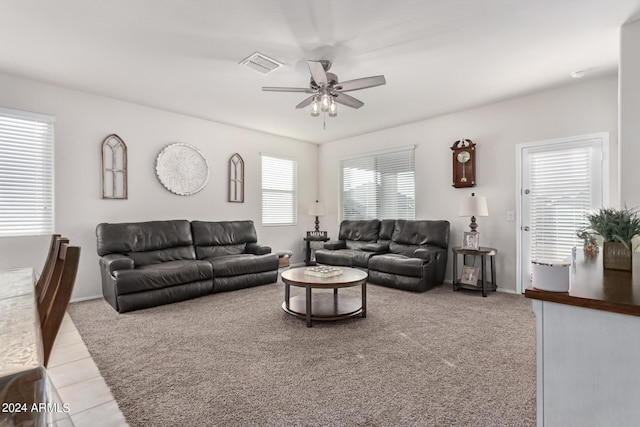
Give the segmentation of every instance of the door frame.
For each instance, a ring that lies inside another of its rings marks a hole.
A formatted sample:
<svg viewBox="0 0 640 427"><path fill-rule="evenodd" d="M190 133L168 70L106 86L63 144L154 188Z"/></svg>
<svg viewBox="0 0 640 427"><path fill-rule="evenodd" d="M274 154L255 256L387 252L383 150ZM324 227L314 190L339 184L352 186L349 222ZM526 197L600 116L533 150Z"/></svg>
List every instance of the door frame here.
<svg viewBox="0 0 640 427"><path fill-rule="evenodd" d="M553 139L516 144L516 176L515 189L516 213L516 293L524 293L525 289L522 282L522 258L523 254L522 241L523 190L523 167L522 163L525 149L577 142L589 139L600 139L602 146L602 200L603 206L609 206L610 200L610 171L609 152L610 136L609 132L600 132L596 133Z"/></svg>

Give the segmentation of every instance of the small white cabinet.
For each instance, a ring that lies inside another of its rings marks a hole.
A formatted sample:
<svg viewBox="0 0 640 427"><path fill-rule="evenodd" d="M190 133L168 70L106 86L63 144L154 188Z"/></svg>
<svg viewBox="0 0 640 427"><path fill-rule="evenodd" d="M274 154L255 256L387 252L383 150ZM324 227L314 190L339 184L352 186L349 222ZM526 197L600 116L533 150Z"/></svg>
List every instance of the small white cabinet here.
<svg viewBox="0 0 640 427"><path fill-rule="evenodd" d="M640 317L544 301L534 300L533 307L537 321L537 423L538 427L636 426L640 425Z"/></svg>

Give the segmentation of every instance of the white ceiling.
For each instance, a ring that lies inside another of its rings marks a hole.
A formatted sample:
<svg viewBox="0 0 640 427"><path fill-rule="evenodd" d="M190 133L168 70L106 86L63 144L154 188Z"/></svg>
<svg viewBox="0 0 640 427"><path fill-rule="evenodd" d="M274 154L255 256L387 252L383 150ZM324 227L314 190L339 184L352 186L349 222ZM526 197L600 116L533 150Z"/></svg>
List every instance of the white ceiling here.
<svg viewBox="0 0 640 427"><path fill-rule="evenodd" d="M344 138L501 100L572 82L570 72L586 69L586 79L617 72L619 27L638 16L640 0L179 0L0 0L0 72L16 75L175 112L278 135L318 143ZM349 93L366 103L359 111L340 106L338 117L324 119L294 108L307 94L262 92L261 86L307 87L309 80L306 59L332 59L332 70L342 81L384 73L387 85ZM241 60L257 51L286 64L266 77L239 65Z"/></svg>

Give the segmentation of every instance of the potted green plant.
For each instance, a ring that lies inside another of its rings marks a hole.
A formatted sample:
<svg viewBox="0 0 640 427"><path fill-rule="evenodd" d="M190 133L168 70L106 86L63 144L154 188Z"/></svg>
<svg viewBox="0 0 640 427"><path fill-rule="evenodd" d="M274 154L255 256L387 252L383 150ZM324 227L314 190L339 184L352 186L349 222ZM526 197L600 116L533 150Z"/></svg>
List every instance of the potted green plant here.
<svg viewBox="0 0 640 427"><path fill-rule="evenodd" d="M640 235L640 219L637 215L637 211L627 208L619 209L602 207L595 213L587 214L587 218L590 224L590 229L603 238L603 265L605 269L611 269L632 271L632 249L631 242L634 237Z"/></svg>

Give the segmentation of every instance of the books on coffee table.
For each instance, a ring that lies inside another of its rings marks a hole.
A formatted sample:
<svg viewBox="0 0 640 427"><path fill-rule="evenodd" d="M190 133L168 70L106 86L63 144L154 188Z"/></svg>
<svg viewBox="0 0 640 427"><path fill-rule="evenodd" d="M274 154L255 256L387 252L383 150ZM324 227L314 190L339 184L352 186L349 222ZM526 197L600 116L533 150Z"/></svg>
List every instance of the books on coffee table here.
<svg viewBox="0 0 640 427"><path fill-rule="evenodd" d="M331 277L340 275L344 272L341 268L328 266L316 266L314 267L309 267L305 269L304 274L324 278Z"/></svg>

